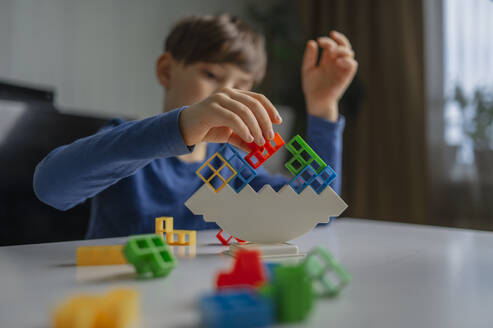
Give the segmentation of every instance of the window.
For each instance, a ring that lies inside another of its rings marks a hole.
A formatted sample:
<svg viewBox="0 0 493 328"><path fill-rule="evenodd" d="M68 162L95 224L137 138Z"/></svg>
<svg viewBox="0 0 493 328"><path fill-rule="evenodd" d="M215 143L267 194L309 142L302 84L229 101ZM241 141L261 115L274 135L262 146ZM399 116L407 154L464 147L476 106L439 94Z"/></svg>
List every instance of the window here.
<svg viewBox="0 0 493 328"><path fill-rule="evenodd" d="M471 97L477 88L486 88L493 92L493 0L443 0L444 66L444 92L447 99L444 111L444 138L447 145L458 146L457 162L461 164L474 164L474 147L473 140L465 133L463 122L474 114L475 108L460 109L459 104L453 99L457 85L462 89L466 97Z"/></svg>

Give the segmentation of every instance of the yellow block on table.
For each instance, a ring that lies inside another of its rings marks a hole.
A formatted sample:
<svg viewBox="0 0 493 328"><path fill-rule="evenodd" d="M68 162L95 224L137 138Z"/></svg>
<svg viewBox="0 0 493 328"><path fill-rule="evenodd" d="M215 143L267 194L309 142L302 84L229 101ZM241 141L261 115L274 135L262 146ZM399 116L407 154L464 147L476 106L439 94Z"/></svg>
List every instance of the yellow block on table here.
<svg viewBox="0 0 493 328"><path fill-rule="evenodd" d="M122 328L135 327L139 314L139 298L137 292L131 289L117 289L101 296L82 294L72 297L59 306L54 313L54 328Z"/></svg>
<svg viewBox="0 0 493 328"><path fill-rule="evenodd" d="M81 246L77 248L77 266L94 265L111 265L124 264L128 263L124 256L122 252L123 245L113 245L109 246Z"/></svg>

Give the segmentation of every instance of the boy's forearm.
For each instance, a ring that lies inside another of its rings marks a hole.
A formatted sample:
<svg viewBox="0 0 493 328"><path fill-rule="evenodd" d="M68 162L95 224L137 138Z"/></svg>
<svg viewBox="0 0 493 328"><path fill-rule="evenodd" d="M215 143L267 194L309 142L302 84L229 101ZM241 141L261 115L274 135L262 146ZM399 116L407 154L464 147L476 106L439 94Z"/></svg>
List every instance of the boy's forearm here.
<svg viewBox="0 0 493 328"><path fill-rule="evenodd" d="M60 147L53 151L40 162L36 168L33 182L35 192L40 200L60 210L68 209L95 195L123 178L131 175L154 159L180 155L189 152L188 148L184 145L178 126L178 119L181 109L180 109L139 121L127 122L118 126L78 140L71 144Z"/></svg>
<svg viewBox="0 0 493 328"><path fill-rule="evenodd" d="M309 144L313 149L327 164L331 166L338 175L336 179L332 182L331 186L339 195L341 190L342 166L342 136L345 124L345 119L341 114L335 123L312 115L308 115L307 138Z"/></svg>

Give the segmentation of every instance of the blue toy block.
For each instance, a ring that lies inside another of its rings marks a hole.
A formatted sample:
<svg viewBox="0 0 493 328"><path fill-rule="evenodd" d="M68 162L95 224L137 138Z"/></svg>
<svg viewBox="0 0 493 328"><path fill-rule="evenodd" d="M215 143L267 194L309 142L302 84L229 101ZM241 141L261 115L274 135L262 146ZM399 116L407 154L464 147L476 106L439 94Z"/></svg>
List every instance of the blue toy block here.
<svg viewBox="0 0 493 328"><path fill-rule="evenodd" d="M272 282L274 279L275 268L279 266L281 264L277 263L273 262L274 263L267 263L265 264L266 268L267 275L268 281Z"/></svg>
<svg viewBox="0 0 493 328"><path fill-rule="evenodd" d="M252 168L247 162L239 153L239 152L230 145L226 143L217 151L228 161L228 163L236 170L237 174L229 183L229 184L237 193L241 191L249 182L255 178L257 174L255 169Z"/></svg>
<svg viewBox="0 0 493 328"><path fill-rule="evenodd" d="M317 176L317 174L315 170L310 166L312 165L307 165L292 179L289 181L289 185L299 194L309 185L310 185Z"/></svg>
<svg viewBox="0 0 493 328"><path fill-rule="evenodd" d="M311 181L310 185L314 191L318 194L320 194L337 176L336 172L328 165Z"/></svg>
<svg viewBox="0 0 493 328"><path fill-rule="evenodd" d="M207 327L219 328L244 327L262 327L271 325L274 321L274 310L272 302L268 299L263 297L253 290L249 289L229 289L217 293L213 295L208 295L201 298L199 304L202 326Z"/></svg>

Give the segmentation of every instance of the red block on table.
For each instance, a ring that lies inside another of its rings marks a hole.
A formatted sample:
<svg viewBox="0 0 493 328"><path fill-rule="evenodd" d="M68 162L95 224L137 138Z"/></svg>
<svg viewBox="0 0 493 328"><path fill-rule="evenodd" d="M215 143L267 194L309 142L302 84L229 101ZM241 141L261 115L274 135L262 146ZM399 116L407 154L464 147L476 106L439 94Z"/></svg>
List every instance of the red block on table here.
<svg viewBox="0 0 493 328"><path fill-rule="evenodd" d="M260 259L260 252L256 250L251 250L241 249L236 252L235 264L231 272L227 272L219 273L217 277L216 284L218 288L241 286L248 286L257 287L261 285L266 281L264 273L264 268Z"/></svg>
<svg viewBox="0 0 493 328"><path fill-rule="evenodd" d="M235 238L238 242L242 243L246 242L233 236L231 236L227 239L225 239L223 235L222 236L223 230L222 228L216 236L219 241L225 246L228 246L232 238Z"/></svg>
<svg viewBox="0 0 493 328"><path fill-rule="evenodd" d="M262 165L265 161L269 158L282 147L285 143L281 136L276 132L273 140L266 141L265 146L259 146L254 142L247 144L251 151L244 159L255 169ZM255 157L256 160L255 164L251 157Z"/></svg>

